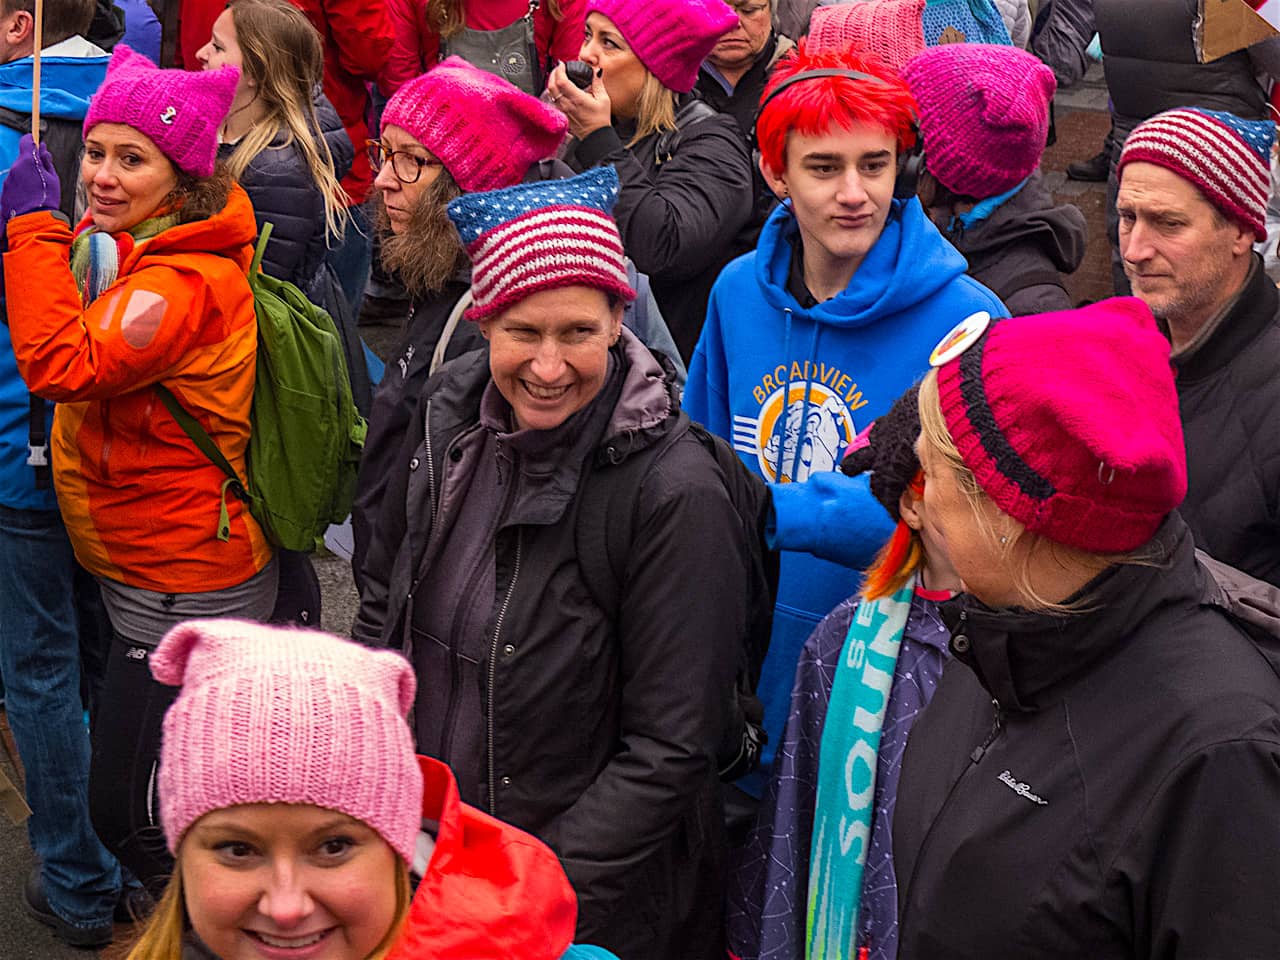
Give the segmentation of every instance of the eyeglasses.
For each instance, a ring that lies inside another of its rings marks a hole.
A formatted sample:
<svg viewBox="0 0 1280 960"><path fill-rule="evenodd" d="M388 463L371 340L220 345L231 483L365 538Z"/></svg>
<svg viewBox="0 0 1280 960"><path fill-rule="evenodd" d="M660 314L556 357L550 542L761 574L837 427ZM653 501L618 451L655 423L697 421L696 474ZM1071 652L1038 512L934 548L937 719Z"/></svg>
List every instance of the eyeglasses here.
<svg viewBox="0 0 1280 960"><path fill-rule="evenodd" d="M439 159L425 157L406 151L387 150L379 141L370 139L366 141L370 163L377 172L390 160L393 172L399 181L405 184L414 184L420 179L425 168L444 166Z"/></svg>
<svg viewBox="0 0 1280 960"><path fill-rule="evenodd" d="M741 19L751 19L761 14L770 9L770 2L743 5L735 4L734 8Z"/></svg>

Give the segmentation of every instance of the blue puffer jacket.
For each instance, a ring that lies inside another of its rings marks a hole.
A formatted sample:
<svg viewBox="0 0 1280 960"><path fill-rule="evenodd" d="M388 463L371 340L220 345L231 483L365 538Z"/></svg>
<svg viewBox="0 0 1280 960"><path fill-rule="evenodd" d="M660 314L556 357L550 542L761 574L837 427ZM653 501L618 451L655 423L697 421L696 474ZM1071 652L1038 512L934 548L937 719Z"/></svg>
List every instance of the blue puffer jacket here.
<svg viewBox="0 0 1280 960"><path fill-rule="evenodd" d="M308 168L302 151L296 144L286 143L288 134L281 132L269 147L252 159L239 180L251 199L259 229L268 221L274 225L264 258L263 270L271 276L294 283L307 292L324 262L326 250L324 199ZM349 171L354 155L353 146L333 106L322 96L315 102L322 133L333 157L336 175L339 179ZM234 144L223 144L219 149L219 158L226 159L234 151Z"/></svg>

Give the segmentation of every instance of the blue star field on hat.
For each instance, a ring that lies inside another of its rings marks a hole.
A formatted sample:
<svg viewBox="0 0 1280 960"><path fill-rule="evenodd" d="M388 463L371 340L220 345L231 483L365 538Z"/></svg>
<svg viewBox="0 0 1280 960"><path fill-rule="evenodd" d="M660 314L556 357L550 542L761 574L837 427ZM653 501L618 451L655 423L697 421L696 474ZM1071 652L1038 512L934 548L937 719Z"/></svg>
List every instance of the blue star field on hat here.
<svg viewBox="0 0 1280 960"><path fill-rule="evenodd" d="M1229 128L1238 135L1261 157L1270 164L1271 151L1276 139L1276 124L1269 120L1257 121L1247 120L1230 113L1199 108L1189 108L1190 111L1216 120Z"/></svg>
<svg viewBox="0 0 1280 960"><path fill-rule="evenodd" d="M592 169L580 175L567 179L524 183L492 192L464 195L448 203L448 212L465 244L472 244L482 234L519 216L542 208L560 206L590 207L607 214L611 213L618 195L620 182L616 171L611 165Z"/></svg>

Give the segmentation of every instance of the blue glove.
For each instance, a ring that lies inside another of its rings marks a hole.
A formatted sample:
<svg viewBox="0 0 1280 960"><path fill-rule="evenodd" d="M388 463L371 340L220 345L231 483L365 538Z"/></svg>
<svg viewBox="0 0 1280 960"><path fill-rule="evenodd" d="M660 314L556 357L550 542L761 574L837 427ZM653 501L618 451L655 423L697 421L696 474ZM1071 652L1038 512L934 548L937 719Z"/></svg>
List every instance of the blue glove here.
<svg viewBox="0 0 1280 960"><path fill-rule="evenodd" d="M42 143L37 146L29 133L21 138L17 155L0 190L0 223L6 224L13 217L42 210L56 210L60 203L61 189L51 156L46 146Z"/></svg>

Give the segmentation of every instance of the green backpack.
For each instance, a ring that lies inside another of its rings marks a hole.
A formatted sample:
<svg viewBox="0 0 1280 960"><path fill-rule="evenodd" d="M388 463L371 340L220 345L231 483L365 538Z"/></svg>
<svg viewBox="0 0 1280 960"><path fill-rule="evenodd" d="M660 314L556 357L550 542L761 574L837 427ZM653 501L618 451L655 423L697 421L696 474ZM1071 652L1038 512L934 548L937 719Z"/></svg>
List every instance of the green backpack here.
<svg viewBox="0 0 1280 960"><path fill-rule="evenodd" d="M311 552L330 523L340 523L349 515L367 424L354 405L340 334L329 314L309 301L296 286L259 271L272 226L267 222L262 228L248 277L254 300L258 326L257 367L251 413L246 482L240 478L209 435L166 386L154 386L166 408L205 456L225 473L217 538L226 541L231 534L226 499L228 489L245 503L272 543L289 550Z"/></svg>

